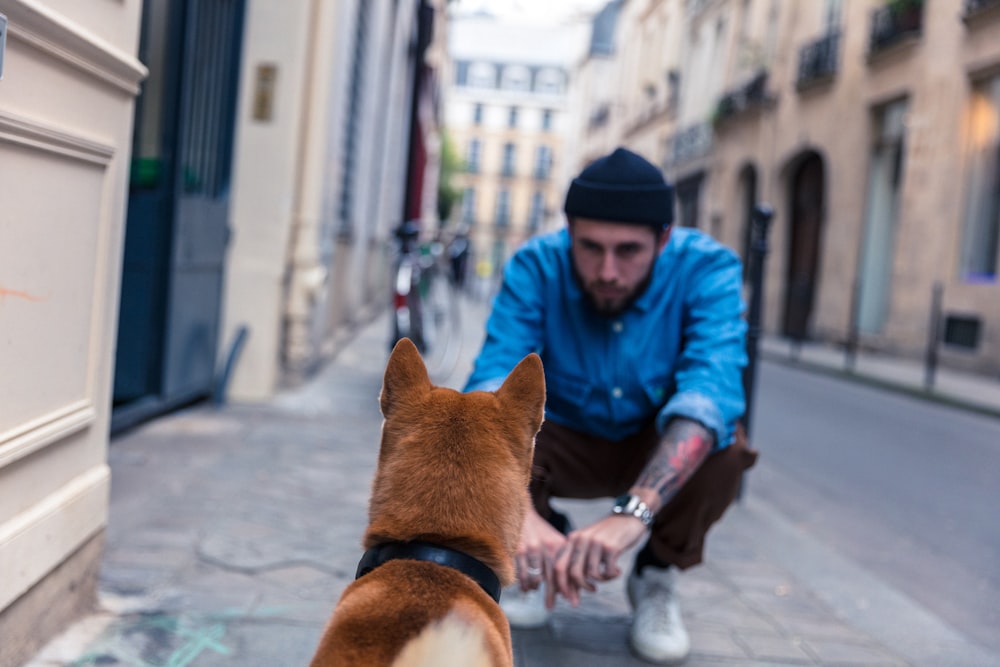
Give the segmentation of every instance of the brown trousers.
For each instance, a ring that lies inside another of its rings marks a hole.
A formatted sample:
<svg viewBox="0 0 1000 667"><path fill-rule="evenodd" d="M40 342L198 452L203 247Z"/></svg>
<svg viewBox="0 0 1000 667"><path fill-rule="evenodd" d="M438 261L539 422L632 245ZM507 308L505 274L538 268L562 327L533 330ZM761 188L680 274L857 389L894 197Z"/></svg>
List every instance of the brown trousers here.
<svg viewBox="0 0 1000 667"><path fill-rule="evenodd" d="M544 518L552 520L555 513L549 503L550 498L588 499L623 495L633 485L659 443L659 437L652 423L640 432L617 442L581 433L551 421L545 421L537 436L530 489L536 511ZM721 517L738 493L743 472L755 463L758 454L747 445L743 429L739 426L735 441L729 447L712 453L688 481L657 515L651 529L648 547L661 562L683 569L701 563L705 537L710 527Z"/></svg>

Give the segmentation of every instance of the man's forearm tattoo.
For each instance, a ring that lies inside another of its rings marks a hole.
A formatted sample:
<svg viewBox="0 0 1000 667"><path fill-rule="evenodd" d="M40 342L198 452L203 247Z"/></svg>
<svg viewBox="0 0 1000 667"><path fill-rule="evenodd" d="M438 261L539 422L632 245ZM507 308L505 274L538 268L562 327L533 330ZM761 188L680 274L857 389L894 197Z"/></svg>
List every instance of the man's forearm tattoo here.
<svg viewBox="0 0 1000 667"><path fill-rule="evenodd" d="M694 473L707 456L712 446L712 434L699 423L685 419L675 419L668 426L662 437L660 445L644 469L636 483L637 487L656 489L663 506L672 498Z"/></svg>

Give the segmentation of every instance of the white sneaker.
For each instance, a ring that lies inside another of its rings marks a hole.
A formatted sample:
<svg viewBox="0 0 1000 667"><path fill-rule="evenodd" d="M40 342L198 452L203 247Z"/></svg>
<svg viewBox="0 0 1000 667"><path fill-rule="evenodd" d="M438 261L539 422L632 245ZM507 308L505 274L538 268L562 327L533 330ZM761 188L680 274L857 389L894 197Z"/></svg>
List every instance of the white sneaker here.
<svg viewBox="0 0 1000 667"><path fill-rule="evenodd" d="M517 583L503 590L501 597L500 605L511 627L521 629L530 629L542 627L548 622L551 614L544 604L544 593L542 587L529 591L522 591Z"/></svg>
<svg viewBox="0 0 1000 667"><path fill-rule="evenodd" d="M675 589L676 571L672 568L661 568L645 566L640 576L633 570L627 582L627 592L634 611L630 637L632 647L639 656L651 662L662 664L679 664L686 659L690 651L690 640L682 620L678 598Z"/></svg>

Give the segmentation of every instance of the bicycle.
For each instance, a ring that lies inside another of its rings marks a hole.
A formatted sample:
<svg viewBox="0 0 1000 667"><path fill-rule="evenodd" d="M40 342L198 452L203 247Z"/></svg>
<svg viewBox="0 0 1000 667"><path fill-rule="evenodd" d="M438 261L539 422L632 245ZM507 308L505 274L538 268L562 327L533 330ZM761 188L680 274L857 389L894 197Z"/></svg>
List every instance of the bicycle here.
<svg viewBox="0 0 1000 667"><path fill-rule="evenodd" d="M402 222L395 232L398 252L393 266L392 287L393 332L390 347L404 337L413 341L423 357L430 375L435 382L440 382L454 371L460 354L461 340L461 327L458 290L450 276L443 245L439 242L419 243L420 227L418 221L410 220Z"/></svg>

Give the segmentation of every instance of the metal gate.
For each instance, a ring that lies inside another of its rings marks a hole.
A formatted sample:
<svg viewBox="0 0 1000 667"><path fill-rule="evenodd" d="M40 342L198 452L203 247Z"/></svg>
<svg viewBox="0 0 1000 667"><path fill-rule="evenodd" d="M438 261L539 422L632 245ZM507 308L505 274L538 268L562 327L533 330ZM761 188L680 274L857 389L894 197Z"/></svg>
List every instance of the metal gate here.
<svg viewBox="0 0 1000 667"><path fill-rule="evenodd" d="M141 420L210 394L214 384L226 247L229 238L228 211L234 128L245 0L145 0L140 58L151 71L137 103L120 306L112 430L120 430Z"/></svg>

